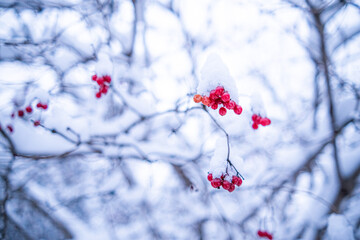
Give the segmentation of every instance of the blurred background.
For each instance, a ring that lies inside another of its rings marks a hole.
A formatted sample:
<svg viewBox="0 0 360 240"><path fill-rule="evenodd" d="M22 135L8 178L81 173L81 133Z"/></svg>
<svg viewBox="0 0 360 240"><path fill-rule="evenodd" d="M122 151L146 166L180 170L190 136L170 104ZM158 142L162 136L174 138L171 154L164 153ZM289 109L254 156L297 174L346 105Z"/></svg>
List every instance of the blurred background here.
<svg viewBox="0 0 360 240"><path fill-rule="evenodd" d="M275 239L360 239L360 110L360 1L356 0L139 0L17 0L0 0L0 239L259 239L258 230L270 232ZM240 104L244 110L240 116L230 113L222 117L217 112L192 101L201 77L200 73L207 56L213 52L219 55L237 83ZM245 179L242 186L231 193L213 188L207 180L210 160L218 146L217 140L224 137L224 131L229 135L232 156L236 156L238 169ZM251 129L252 95L262 100L266 115L272 122L270 126ZM99 98L95 96L100 87L91 79L94 74L111 76L112 80L108 92Z"/></svg>

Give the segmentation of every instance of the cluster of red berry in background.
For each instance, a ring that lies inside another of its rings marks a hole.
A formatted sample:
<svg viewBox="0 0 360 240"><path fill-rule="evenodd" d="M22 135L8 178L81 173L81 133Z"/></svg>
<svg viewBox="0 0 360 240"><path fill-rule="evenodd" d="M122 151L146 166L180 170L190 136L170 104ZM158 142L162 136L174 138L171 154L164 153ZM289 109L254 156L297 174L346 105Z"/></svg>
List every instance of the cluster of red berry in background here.
<svg viewBox="0 0 360 240"><path fill-rule="evenodd" d="M208 181L212 182L211 183L211 186L218 189L222 186L222 188L230 192L232 192L235 190L235 186L236 186L240 187L242 183L242 179L239 177L235 175L232 176L232 179L230 183L228 180L225 180L225 175L223 175L219 178L213 178L213 177L212 173L209 173L207 177Z"/></svg>
<svg viewBox="0 0 360 240"><path fill-rule="evenodd" d="M253 125L252 123L252 128L256 130L256 128L257 130L259 125L266 126L271 124L271 120L270 119L265 117L261 117L260 115L254 114L252 116Z"/></svg>
<svg viewBox="0 0 360 240"><path fill-rule="evenodd" d="M105 75L101 77L98 77L96 74L92 76L92 80L97 82L96 83L99 85L99 91L95 94L96 98L101 98L102 94L104 94L104 95L108 92L109 86L111 82L112 79L111 78L109 75Z"/></svg>
<svg viewBox="0 0 360 240"><path fill-rule="evenodd" d="M267 231L263 231L259 230L257 233L259 237L264 238L268 238L266 239L272 240L273 238L272 234L268 233Z"/></svg>
<svg viewBox="0 0 360 240"><path fill-rule="evenodd" d="M11 114L11 118L15 118L17 115L19 118L23 118L27 115L28 115L32 114L33 110L34 109L30 106L32 105L28 105L25 109L19 109L15 114L15 112ZM48 106L46 103L44 103L39 102L36 106L38 109L47 110ZM11 134L14 130L14 127L10 124L9 123L6 127ZM33 121L34 126L39 126L40 124L40 120L37 120Z"/></svg>
<svg viewBox="0 0 360 240"><path fill-rule="evenodd" d="M227 111L226 109L231 110L233 110L235 114L240 115L242 112L242 108L241 106L236 104L235 101L231 100L230 94L221 86L219 86L215 89L211 90L209 96L202 96L198 94L196 94L193 98L193 99L195 103L199 103L201 102L205 105L215 110L222 104L225 107L220 107L219 112L220 115L222 116L226 115Z"/></svg>

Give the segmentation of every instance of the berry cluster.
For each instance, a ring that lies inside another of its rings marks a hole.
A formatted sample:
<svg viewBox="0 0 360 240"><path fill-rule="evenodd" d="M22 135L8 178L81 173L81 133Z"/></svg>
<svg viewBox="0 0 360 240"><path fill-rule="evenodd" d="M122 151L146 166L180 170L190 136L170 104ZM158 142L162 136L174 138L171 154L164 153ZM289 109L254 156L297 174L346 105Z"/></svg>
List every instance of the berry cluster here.
<svg viewBox="0 0 360 240"><path fill-rule="evenodd" d="M253 125L252 123L252 128L256 130L256 128L257 130L259 125L266 126L271 124L271 120L268 118L264 117L264 118L259 115L255 114L253 114L252 117Z"/></svg>
<svg viewBox="0 0 360 240"><path fill-rule="evenodd" d="M112 79L111 78L109 75L105 75L101 77L98 77L96 74L92 76L92 80L97 82L96 83L99 85L99 90L96 94L96 98L101 98L102 94L104 94L104 95L108 92L109 86L111 82Z"/></svg>
<svg viewBox="0 0 360 240"><path fill-rule="evenodd" d="M11 116L11 118L15 118L16 116L16 115L21 118L24 118L25 116L25 114L31 114L33 111L33 107L32 109L31 105L29 105L23 109L19 109L16 113L12 113ZM46 110L48 109L48 105L46 103L42 103L40 102L36 104L36 107L39 109ZM14 127L10 124L8 124L6 128L7 128L10 133L13 133L14 129ZM40 125L40 120L37 120L32 122L35 127Z"/></svg>
<svg viewBox="0 0 360 240"><path fill-rule="evenodd" d="M235 190L235 186L236 186L240 187L242 183L242 179L239 177L235 175L232 176L232 178L231 182L225 179L225 176L223 175L219 178L213 178L213 177L212 173L209 173L207 177L208 181L212 182L211 183L211 186L214 188L220 189L220 185L221 187L222 185L223 189L230 191L228 192L232 192Z"/></svg>
<svg viewBox="0 0 360 240"><path fill-rule="evenodd" d="M274 239L273 238L272 234L268 233L267 231L263 231L259 230L257 233L259 237L266 238L270 240Z"/></svg>
<svg viewBox="0 0 360 240"><path fill-rule="evenodd" d="M196 94L193 98L193 99L195 103L199 103L201 102L205 105L215 110L222 104L225 107L220 107L219 112L220 115L222 116L226 115L227 111L226 109L231 110L233 110L235 114L240 115L242 112L242 108L239 104L238 106L235 101L231 100L230 95L222 86L219 86L215 89L211 90L209 96L202 96L198 94Z"/></svg>

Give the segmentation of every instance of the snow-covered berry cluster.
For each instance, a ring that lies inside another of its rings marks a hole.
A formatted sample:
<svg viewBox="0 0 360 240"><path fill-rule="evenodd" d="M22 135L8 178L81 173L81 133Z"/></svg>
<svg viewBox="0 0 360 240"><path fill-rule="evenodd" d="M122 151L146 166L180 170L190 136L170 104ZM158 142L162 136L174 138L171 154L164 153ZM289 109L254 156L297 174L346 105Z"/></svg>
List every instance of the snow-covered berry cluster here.
<svg viewBox="0 0 360 240"><path fill-rule="evenodd" d="M269 118L265 117L261 117L260 115L254 114L252 116L253 125L252 123L252 128L256 130L256 128L257 130L259 125L266 126L271 124L271 120Z"/></svg>
<svg viewBox="0 0 360 240"><path fill-rule="evenodd" d="M111 82L112 79L111 78L109 75L103 75L102 77L98 77L96 74L92 76L92 80L97 82L96 83L99 85L99 89L97 93L96 94L96 98L101 98L102 94L104 94L104 95L108 92L109 86Z"/></svg>
<svg viewBox="0 0 360 240"><path fill-rule="evenodd" d="M207 177L208 181L210 181L212 187L215 188L220 189L220 187L230 192L232 192L235 190L235 186L236 186L240 187L242 183L242 179L239 176L233 175L231 179L229 175L230 174L222 175L218 178L213 178L213 174L211 173L209 173Z"/></svg>
<svg viewBox="0 0 360 240"><path fill-rule="evenodd" d="M235 101L231 100L231 97L228 91L225 90L223 86L217 86L216 88L210 91L209 96L204 95L202 96L199 94L194 95L193 99L195 103L199 103L201 102L205 105L215 110L218 109L219 105L223 105L225 107L220 107L219 112L220 115L222 116L226 115L227 111L226 109L231 110L233 110L235 114L240 115L242 112L242 107L235 102Z"/></svg>
<svg viewBox="0 0 360 240"><path fill-rule="evenodd" d="M274 239L273 238L272 234L268 233L269 232L265 231L258 230L257 235L262 238L266 238L270 240Z"/></svg>

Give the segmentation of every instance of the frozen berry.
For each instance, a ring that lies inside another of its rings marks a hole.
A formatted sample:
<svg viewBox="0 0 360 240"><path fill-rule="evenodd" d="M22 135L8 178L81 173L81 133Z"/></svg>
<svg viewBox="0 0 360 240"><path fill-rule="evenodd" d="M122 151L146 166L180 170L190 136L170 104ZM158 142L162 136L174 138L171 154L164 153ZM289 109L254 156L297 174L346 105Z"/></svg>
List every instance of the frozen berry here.
<svg viewBox="0 0 360 240"><path fill-rule="evenodd" d="M230 94L227 92L226 92L222 94L221 98L223 102L228 102L230 99Z"/></svg>
<svg viewBox="0 0 360 240"><path fill-rule="evenodd" d="M14 130L12 126L13 125L7 125L7 129L8 129L11 134Z"/></svg>
<svg viewBox="0 0 360 240"><path fill-rule="evenodd" d="M260 237L265 237L266 235L266 233L260 230L258 230L257 235Z"/></svg>
<svg viewBox="0 0 360 240"><path fill-rule="evenodd" d="M234 108L234 113L238 115L240 115L241 114L243 110L241 106L240 105L236 105Z"/></svg>
<svg viewBox="0 0 360 240"><path fill-rule="evenodd" d="M241 178L237 176L233 176L232 179L232 183L238 186L241 186L242 182L242 179Z"/></svg>
<svg viewBox="0 0 360 240"><path fill-rule="evenodd" d="M222 182L222 186L225 190L229 190L231 185L231 183L229 181L225 180Z"/></svg>
<svg viewBox="0 0 360 240"><path fill-rule="evenodd" d="M221 186L222 182L219 178L216 178L212 180L211 183L212 187L217 188L219 188Z"/></svg>
<svg viewBox="0 0 360 240"><path fill-rule="evenodd" d="M223 116L225 115L227 111L226 108L222 107L219 109L219 113L222 117Z"/></svg>
<svg viewBox="0 0 360 240"><path fill-rule="evenodd" d="M39 103L35 106L38 108L42 108L43 105L40 103Z"/></svg>
<svg viewBox="0 0 360 240"><path fill-rule="evenodd" d="M48 105L46 104L42 104L42 107L45 111L48 107Z"/></svg>
<svg viewBox="0 0 360 240"><path fill-rule="evenodd" d="M230 100L226 105L226 108L230 110L235 108L236 107L236 103L234 101Z"/></svg>
<svg viewBox="0 0 360 240"><path fill-rule="evenodd" d="M252 128L256 130L257 128L258 130L258 124L254 123L252 124Z"/></svg>
<svg viewBox="0 0 360 240"><path fill-rule="evenodd" d="M97 77L97 75L96 74L92 76L92 80L95 81L96 81Z"/></svg>
<svg viewBox="0 0 360 240"><path fill-rule="evenodd" d="M234 184L230 184L230 188L228 190L229 192L233 192L235 189L235 185Z"/></svg>
<svg viewBox="0 0 360 240"><path fill-rule="evenodd" d="M206 97L203 97L201 101L204 105L209 107L210 105L211 100L210 102L210 98Z"/></svg>
<svg viewBox="0 0 360 240"><path fill-rule="evenodd" d="M108 92L108 88L110 88L106 85L103 85L100 89L103 94L106 94Z"/></svg>
<svg viewBox="0 0 360 240"><path fill-rule="evenodd" d="M31 113L32 111L32 107L31 106L27 106L25 109L27 113Z"/></svg>
<svg viewBox="0 0 360 240"><path fill-rule="evenodd" d="M262 119L265 125L262 126L265 126L270 125L271 124L271 120L268 118L264 118Z"/></svg>
<svg viewBox="0 0 360 240"><path fill-rule="evenodd" d="M39 126L40 125L40 121L39 120L35 120L37 121L34 121L33 125L34 123L34 126Z"/></svg>
<svg viewBox="0 0 360 240"><path fill-rule="evenodd" d="M266 236L264 237L266 237L270 240L274 239L273 238L273 237L270 233L266 232L265 231Z"/></svg>
<svg viewBox="0 0 360 240"><path fill-rule="evenodd" d="M216 86L215 93L217 96L221 96L224 92L224 88L222 86L218 86L217 88Z"/></svg>
<svg viewBox="0 0 360 240"><path fill-rule="evenodd" d="M105 75L104 77L103 75L104 82L111 83L111 77L109 75Z"/></svg>
<svg viewBox="0 0 360 240"><path fill-rule="evenodd" d="M215 100L219 97L216 95L216 91L215 90L211 90L209 96L209 97L211 100Z"/></svg>
<svg viewBox="0 0 360 240"><path fill-rule="evenodd" d="M97 97L95 98L100 98L101 96L101 92L99 92L101 91L97 92L95 96Z"/></svg>
<svg viewBox="0 0 360 240"><path fill-rule="evenodd" d="M218 108L218 104L214 102L215 103L211 104L211 108L215 110Z"/></svg>
<svg viewBox="0 0 360 240"><path fill-rule="evenodd" d="M212 173L209 173L207 177L208 181L212 181L213 180L213 176Z"/></svg>
<svg viewBox="0 0 360 240"><path fill-rule="evenodd" d="M103 85L104 83L104 81L103 77L101 77L96 80L96 81L99 86Z"/></svg>
<svg viewBox="0 0 360 240"><path fill-rule="evenodd" d="M202 100L203 99L201 95L197 94L195 95L194 95L193 99L195 103L200 103Z"/></svg>
<svg viewBox="0 0 360 240"><path fill-rule="evenodd" d="M24 115L24 111L23 110L19 110L18 112L18 116L21 117L25 116Z"/></svg>

